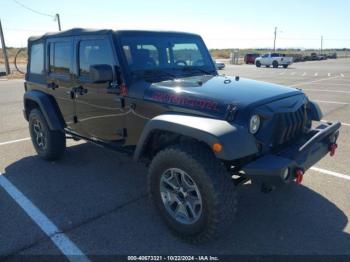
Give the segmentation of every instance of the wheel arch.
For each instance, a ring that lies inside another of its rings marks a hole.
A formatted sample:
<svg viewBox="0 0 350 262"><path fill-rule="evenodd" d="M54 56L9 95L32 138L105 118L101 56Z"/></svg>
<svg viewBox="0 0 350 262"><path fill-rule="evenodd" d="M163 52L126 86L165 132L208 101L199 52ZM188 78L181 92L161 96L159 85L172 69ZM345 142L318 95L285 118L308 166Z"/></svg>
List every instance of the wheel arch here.
<svg viewBox="0 0 350 262"><path fill-rule="evenodd" d="M222 144L222 151L218 153L215 153L216 157L222 160L232 160L256 153L257 149L254 137L247 132L243 127L239 127L231 124L226 121L218 119L212 119L203 117L183 115L173 114L164 114L156 117L150 120L146 125L139 139L134 155L134 160L137 161L146 156L152 146L153 142L156 141L158 145L158 151L167 146L174 143L188 141L192 142L195 141L204 144L212 150L212 146L216 143ZM160 134L167 134L174 137L164 143L163 142ZM151 157L153 156L151 151Z"/></svg>
<svg viewBox="0 0 350 262"><path fill-rule="evenodd" d="M27 121L29 120L29 114L32 109L37 108L41 111L45 118L51 130L58 130L63 131L66 126L62 115L57 104L57 103L53 97L40 91L34 90L25 93L23 98L24 104L24 116Z"/></svg>

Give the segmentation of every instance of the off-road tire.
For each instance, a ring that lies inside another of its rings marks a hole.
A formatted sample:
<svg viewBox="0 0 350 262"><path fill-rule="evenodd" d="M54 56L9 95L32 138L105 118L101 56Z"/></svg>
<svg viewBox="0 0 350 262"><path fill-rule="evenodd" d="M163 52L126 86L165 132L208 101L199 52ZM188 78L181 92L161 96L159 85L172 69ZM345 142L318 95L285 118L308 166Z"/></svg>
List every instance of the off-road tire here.
<svg viewBox="0 0 350 262"><path fill-rule="evenodd" d="M33 145L38 155L42 158L46 160L56 160L62 157L65 151L66 147L66 140L64 132L50 130L49 126L48 126L47 122L42 113L39 109L32 109L29 115L29 129ZM36 122L40 122L42 129L42 131L46 138L46 147L40 147L36 139L36 135L34 129L34 123L38 123Z"/></svg>
<svg viewBox="0 0 350 262"><path fill-rule="evenodd" d="M206 147L200 144L179 144L165 149L157 154L152 161L149 170L148 186L151 198L157 210L167 225L175 235L188 242L195 244L206 242L211 239L227 234L234 219L237 206L236 188L229 174L221 163L216 159L214 154ZM203 202L203 207L201 215L196 223L189 225L182 224L174 219L168 212L165 207L161 198L160 189L160 182L161 176L168 168L178 168L184 170L193 180L198 186Z"/></svg>
<svg viewBox="0 0 350 262"><path fill-rule="evenodd" d="M272 65L274 69L275 68L278 68L279 65L277 61L273 61Z"/></svg>
<svg viewBox="0 0 350 262"><path fill-rule="evenodd" d="M261 62L259 61L256 62L256 67L260 68L261 66Z"/></svg>
<svg viewBox="0 0 350 262"><path fill-rule="evenodd" d="M287 69L288 67L288 65L283 65L283 68Z"/></svg>

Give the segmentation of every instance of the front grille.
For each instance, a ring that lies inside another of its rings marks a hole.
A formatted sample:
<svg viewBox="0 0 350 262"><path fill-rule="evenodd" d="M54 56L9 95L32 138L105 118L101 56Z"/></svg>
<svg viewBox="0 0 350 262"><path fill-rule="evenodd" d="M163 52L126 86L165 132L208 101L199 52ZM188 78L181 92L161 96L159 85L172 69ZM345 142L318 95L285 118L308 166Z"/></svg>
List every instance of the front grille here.
<svg viewBox="0 0 350 262"><path fill-rule="evenodd" d="M280 145L285 143L291 140L296 137L302 133L307 119L306 113L306 109L303 104L298 110L292 112L276 114L276 122L275 120L276 125L274 138L274 145Z"/></svg>

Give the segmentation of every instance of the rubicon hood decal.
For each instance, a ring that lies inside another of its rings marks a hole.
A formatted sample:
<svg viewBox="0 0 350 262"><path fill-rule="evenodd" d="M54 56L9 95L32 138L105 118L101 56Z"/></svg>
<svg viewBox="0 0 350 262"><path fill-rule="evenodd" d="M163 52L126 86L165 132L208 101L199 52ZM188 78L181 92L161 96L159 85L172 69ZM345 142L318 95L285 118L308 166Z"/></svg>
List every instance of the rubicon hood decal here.
<svg viewBox="0 0 350 262"><path fill-rule="evenodd" d="M179 105L187 107L200 109L204 110L219 111L218 104L218 102L212 100L195 97L192 97L188 95L170 94L163 92L157 91L152 94L151 99L157 101L164 103L170 104Z"/></svg>
<svg viewBox="0 0 350 262"><path fill-rule="evenodd" d="M145 98L152 101L158 102L164 104L182 107L194 110L204 111L218 116L224 116L227 108L227 103L220 103L218 101L208 98L201 97L197 95L196 96L184 93L171 92L171 90L154 90L150 89L147 93Z"/></svg>

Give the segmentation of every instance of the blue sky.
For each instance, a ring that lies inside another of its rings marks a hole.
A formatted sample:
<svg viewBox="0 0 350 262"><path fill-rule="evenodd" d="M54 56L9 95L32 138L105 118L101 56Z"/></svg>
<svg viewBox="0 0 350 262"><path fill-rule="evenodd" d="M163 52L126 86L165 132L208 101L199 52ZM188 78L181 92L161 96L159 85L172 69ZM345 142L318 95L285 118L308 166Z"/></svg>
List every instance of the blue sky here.
<svg viewBox="0 0 350 262"><path fill-rule="evenodd" d="M75 27L98 28L128 29L167 30L185 31L199 33L210 48L229 48L272 47L274 26L278 26L277 47L320 48L320 36L324 35L324 48L337 48L350 47L350 1L346 0L244 0L222 0L218 1L198 0L94 0L55 0L17 0L23 4L41 12L51 14L60 13L63 30ZM27 39L30 35L39 35L49 31L57 31L57 23L53 18L36 14L21 7L12 0L0 0L0 18L2 22L8 46L25 46Z"/></svg>

